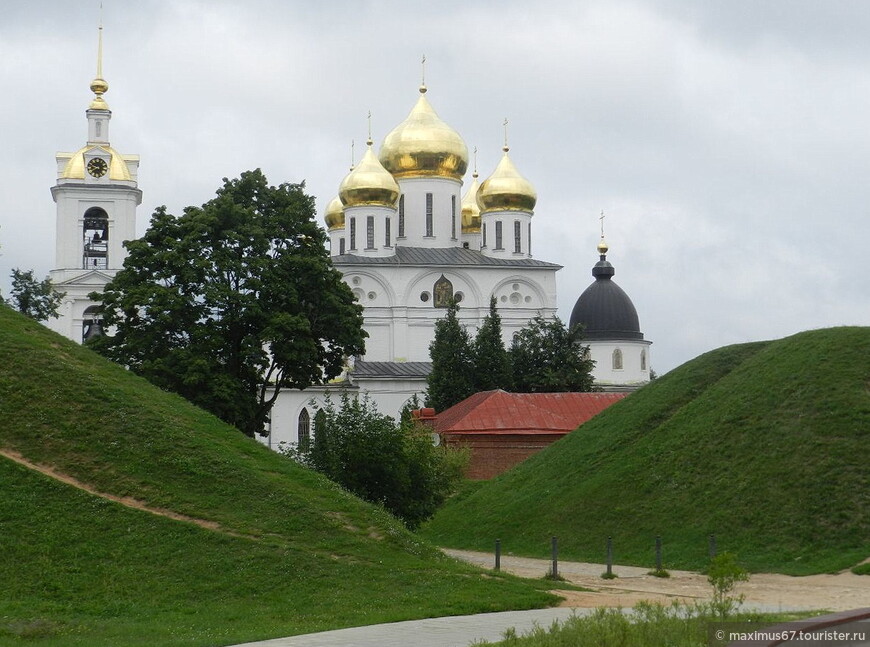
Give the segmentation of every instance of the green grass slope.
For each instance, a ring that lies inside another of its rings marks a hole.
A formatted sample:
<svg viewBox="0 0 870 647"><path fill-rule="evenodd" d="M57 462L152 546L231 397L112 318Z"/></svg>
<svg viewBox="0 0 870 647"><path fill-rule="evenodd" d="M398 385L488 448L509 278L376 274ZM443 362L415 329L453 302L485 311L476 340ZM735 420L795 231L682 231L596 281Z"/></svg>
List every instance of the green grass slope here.
<svg viewBox="0 0 870 647"><path fill-rule="evenodd" d="M43 645L221 645L332 628L429 616L542 606L555 598L510 578L492 578L446 558L381 511L341 491L325 479L268 450L217 419L9 310L0 306L0 447L80 480L101 493L131 497L147 505L219 524L218 531L129 508L83 491L0 457L0 645L24 643Z"/></svg>
<svg viewBox="0 0 870 647"><path fill-rule="evenodd" d="M716 533L718 549L733 551L748 568L800 574L843 569L870 555L870 328L847 327L806 332L782 340L733 346L707 353L646 386L511 471L448 503L423 530L426 536L446 546L491 550L495 539L500 537L504 551L541 556L549 549L549 536L558 535L562 557L603 562L606 538L612 535L616 562L653 566L655 535L663 537L665 567L702 569L707 560L708 534Z"/></svg>

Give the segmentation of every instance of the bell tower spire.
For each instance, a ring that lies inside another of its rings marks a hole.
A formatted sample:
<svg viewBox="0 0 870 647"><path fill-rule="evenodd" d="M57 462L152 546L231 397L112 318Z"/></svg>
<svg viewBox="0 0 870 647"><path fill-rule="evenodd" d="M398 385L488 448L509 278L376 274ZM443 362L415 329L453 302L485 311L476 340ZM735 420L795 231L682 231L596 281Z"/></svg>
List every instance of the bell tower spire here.
<svg viewBox="0 0 870 647"><path fill-rule="evenodd" d="M93 292L100 292L122 266L127 253L122 243L135 237L136 207L141 204L142 193L137 184L139 157L135 155L121 155L109 145L108 127L112 114L104 98L109 86L103 76L103 28L101 19L98 32L96 76L88 86L94 95L86 111L88 133L86 145L74 153L58 153L56 157L58 174L56 184L50 189L57 206L56 223L56 257L51 279L57 291L66 293L58 317L49 324L52 329L75 341L80 341L99 333L98 305L87 296Z"/></svg>

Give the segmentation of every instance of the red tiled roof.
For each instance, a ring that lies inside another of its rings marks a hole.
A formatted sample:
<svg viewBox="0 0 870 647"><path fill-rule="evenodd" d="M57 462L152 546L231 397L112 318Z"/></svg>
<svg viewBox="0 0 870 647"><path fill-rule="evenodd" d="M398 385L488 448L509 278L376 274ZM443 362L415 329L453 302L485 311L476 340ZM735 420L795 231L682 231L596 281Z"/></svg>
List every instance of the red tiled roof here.
<svg viewBox="0 0 870 647"><path fill-rule="evenodd" d="M477 393L437 415L434 429L439 433L462 434L500 434L521 433L525 434L566 433L573 430L628 394L621 393L510 393L500 390Z"/></svg>

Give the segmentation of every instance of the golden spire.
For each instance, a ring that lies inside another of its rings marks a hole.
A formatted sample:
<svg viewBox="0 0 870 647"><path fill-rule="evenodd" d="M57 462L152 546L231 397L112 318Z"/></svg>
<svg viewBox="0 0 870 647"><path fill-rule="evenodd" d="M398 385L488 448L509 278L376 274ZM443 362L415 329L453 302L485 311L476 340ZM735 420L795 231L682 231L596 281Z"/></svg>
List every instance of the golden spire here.
<svg viewBox="0 0 870 647"><path fill-rule="evenodd" d="M108 83L102 78L102 31L103 29L101 17L98 32L98 42L97 69L96 78L94 78L90 85L90 89L94 92L95 96L88 109L108 110L109 108L102 95L108 91Z"/></svg>
<svg viewBox="0 0 870 647"><path fill-rule="evenodd" d="M503 124L504 128L504 143L503 150L506 154L509 150L508 141L508 119L505 117Z"/></svg>
<svg viewBox="0 0 870 647"><path fill-rule="evenodd" d="M371 119L371 109L368 112L368 131L367 146L371 147L373 144L372 136Z"/></svg>
<svg viewBox="0 0 870 647"><path fill-rule="evenodd" d="M354 170L355 164L355 142L352 138L351 145L351 160L350 171Z"/></svg>
<svg viewBox="0 0 870 647"><path fill-rule="evenodd" d="M607 252L609 248L605 240L604 233L604 223L605 215L603 209L599 218L600 222L601 232L600 240L597 246L597 250L603 259Z"/></svg>
<svg viewBox="0 0 870 647"><path fill-rule="evenodd" d="M422 70L421 75L421 84L419 90L421 94L426 94L427 88L425 82L425 66L426 58L424 53L421 62L421 66Z"/></svg>
<svg viewBox="0 0 870 647"><path fill-rule="evenodd" d="M473 151L474 159L474 167L472 177L476 179L479 175L478 176L478 171L477 154L478 150L476 146L475 146Z"/></svg>

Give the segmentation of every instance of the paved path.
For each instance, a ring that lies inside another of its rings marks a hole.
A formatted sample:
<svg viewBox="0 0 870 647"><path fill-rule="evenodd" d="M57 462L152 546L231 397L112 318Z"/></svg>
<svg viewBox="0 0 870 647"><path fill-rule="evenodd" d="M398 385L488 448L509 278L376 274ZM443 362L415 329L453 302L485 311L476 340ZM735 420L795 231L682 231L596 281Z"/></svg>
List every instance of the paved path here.
<svg viewBox="0 0 870 647"><path fill-rule="evenodd" d="M564 620L574 614L590 613L590 610L576 610L562 607L524 611L514 611L464 616L455 616L358 627L243 644L235 647L461 647L466 647L475 640L500 641L505 630L514 626L519 634L532 628L535 623L548 628L554 620Z"/></svg>

